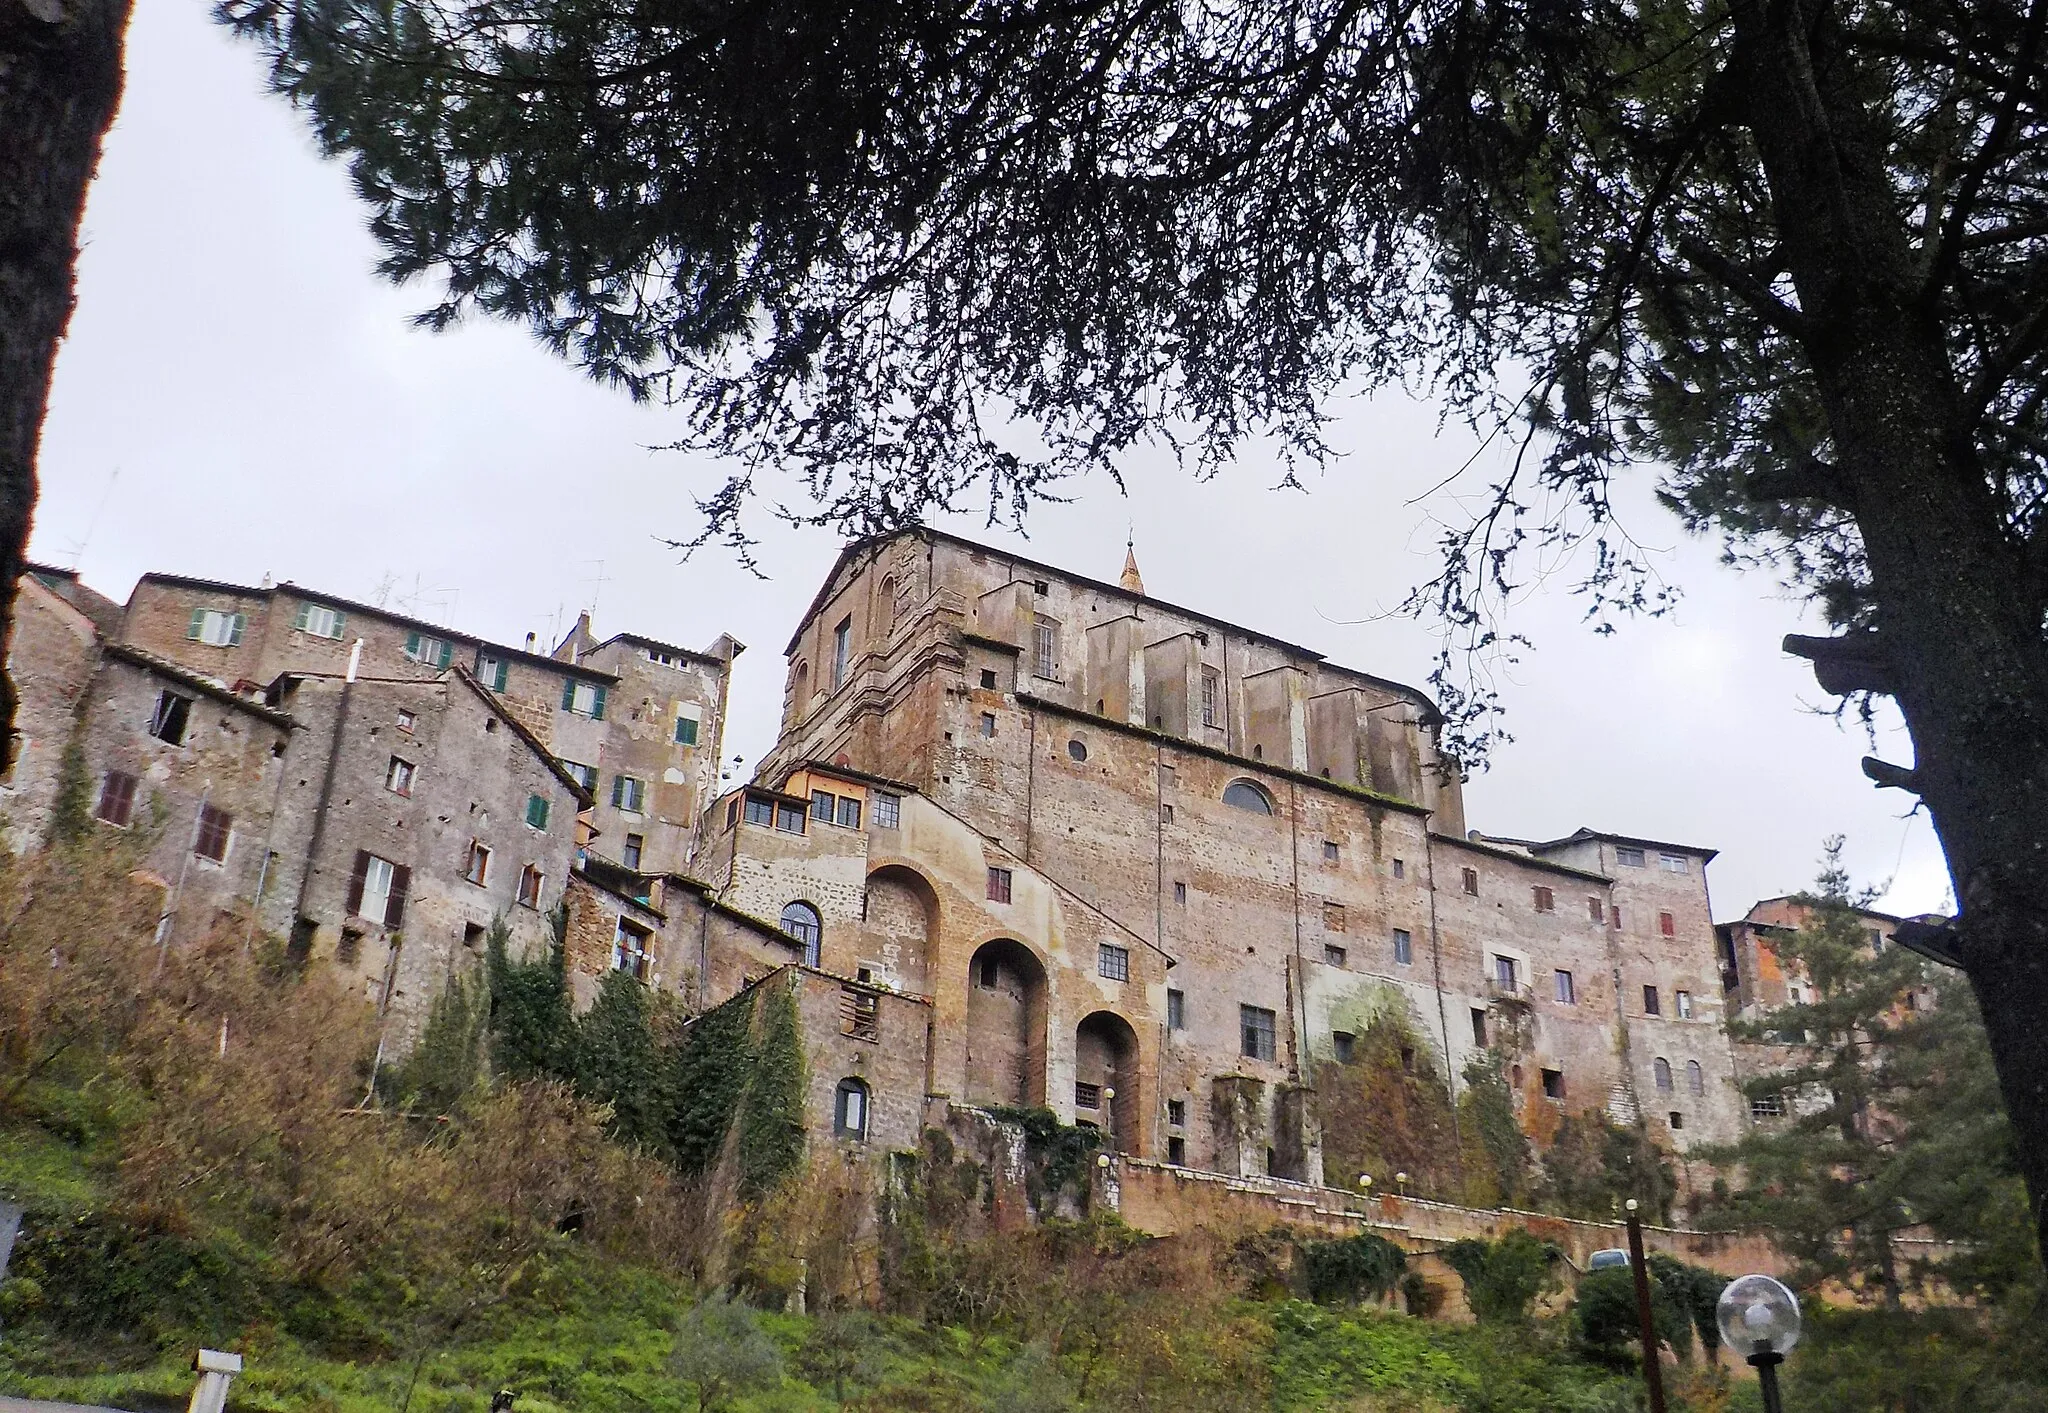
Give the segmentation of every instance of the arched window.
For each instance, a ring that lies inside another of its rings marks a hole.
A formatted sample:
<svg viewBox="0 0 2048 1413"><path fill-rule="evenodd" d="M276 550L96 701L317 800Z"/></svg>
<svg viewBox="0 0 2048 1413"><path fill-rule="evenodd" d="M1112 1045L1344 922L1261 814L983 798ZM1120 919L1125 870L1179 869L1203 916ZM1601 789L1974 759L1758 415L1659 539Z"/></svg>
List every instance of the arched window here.
<svg viewBox="0 0 2048 1413"><path fill-rule="evenodd" d="M804 964L813 967L820 965L822 928L819 912L807 903L795 900L782 909L780 924L783 932L802 943Z"/></svg>
<svg viewBox="0 0 2048 1413"><path fill-rule="evenodd" d="M1273 811L1272 802L1263 789L1249 780L1239 779L1227 786L1222 795L1223 802L1236 808L1264 815L1271 815Z"/></svg>
<svg viewBox="0 0 2048 1413"><path fill-rule="evenodd" d="M1689 1091L1694 1095L1704 1095L1704 1080L1703 1069L1697 1060L1687 1062L1687 1074Z"/></svg>
<svg viewBox="0 0 2048 1413"><path fill-rule="evenodd" d="M849 1077L840 1081L836 1089L834 1128L835 1136L862 1141L867 1137L870 1102L870 1091L864 1081Z"/></svg>
<svg viewBox="0 0 2048 1413"><path fill-rule="evenodd" d="M1663 1092L1670 1092L1674 1089L1672 1069L1668 1060L1662 1056L1654 1058L1653 1071L1656 1089Z"/></svg>

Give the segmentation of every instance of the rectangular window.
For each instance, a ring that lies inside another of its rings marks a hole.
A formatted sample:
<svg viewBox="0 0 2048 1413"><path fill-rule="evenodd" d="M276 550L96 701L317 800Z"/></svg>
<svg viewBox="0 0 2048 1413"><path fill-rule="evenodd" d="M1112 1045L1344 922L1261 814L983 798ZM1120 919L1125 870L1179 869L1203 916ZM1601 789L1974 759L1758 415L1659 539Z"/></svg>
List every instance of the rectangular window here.
<svg viewBox="0 0 2048 1413"><path fill-rule="evenodd" d="M1272 1062L1276 1057L1276 1013L1270 1009L1241 1004L1241 1053L1243 1057Z"/></svg>
<svg viewBox="0 0 2048 1413"><path fill-rule="evenodd" d="M416 766L400 757L391 756L387 771L386 788L389 792L403 796L410 796L416 772Z"/></svg>
<svg viewBox="0 0 2048 1413"><path fill-rule="evenodd" d="M1679 1019L1691 1019L1693 1014L1692 999L1688 990L1677 990L1674 994L1675 1013Z"/></svg>
<svg viewBox="0 0 2048 1413"><path fill-rule="evenodd" d="M1407 929L1394 929L1392 933L1394 962L1398 965L1411 965L1413 961L1412 935Z"/></svg>
<svg viewBox="0 0 2048 1413"><path fill-rule="evenodd" d="M1675 919L1673 914L1669 912L1660 912L1658 916L1660 934L1667 937L1675 936Z"/></svg>
<svg viewBox="0 0 2048 1413"><path fill-rule="evenodd" d="M700 724L697 717L688 715L679 715L675 721L673 733L674 743L687 746L698 745Z"/></svg>
<svg viewBox="0 0 2048 1413"><path fill-rule="evenodd" d="M401 710L396 713L395 721L398 730L407 734L412 734L416 726L416 713L406 710Z"/></svg>
<svg viewBox="0 0 2048 1413"><path fill-rule="evenodd" d="M1478 897L1479 891L1479 877L1477 871L1471 868L1463 868L1462 873L1462 886L1465 894Z"/></svg>
<svg viewBox="0 0 2048 1413"><path fill-rule="evenodd" d="M775 828L780 831L801 834L805 832L806 813L802 807L794 804L778 802L775 808Z"/></svg>
<svg viewBox="0 0 2048 1413"><path fill-rule="evenodd" d="M1333 1031L1331 1035L1333 1056L1338 1063L1349 1064L1353 1062L1355 1055L1355 1035L1341 1031Z"/></svg>
<svg viewBox="0 0 2048 1413"><path fill-rule="evenodd" d="M1323 906L1323 918L1325 930L1342 934L1346 929L1346 915L1343 905L1332 902L1325 902Z"/></svg>
<svg viewBox="0 0 2048 1413"><path fill-rule="evenodd" d="M1160 808L1160 820L1162 824L1174 822L1174 806L1169 803L1161 803Z"/></svg>
<svg viewBox="0 0 2048 1413"><path fill-rule="evenodd" d="M519 883L517 901L520 905L537 910L541 905L544 877L537 866L530 864L523 868Z"/></svg>
<svg viewBox="0 0 2048 1413"><path fill-rule="evenodd" d="M452 658L452 647L447 641L412 630L408 635L404 652L407 657L424 665L438 669L446 669Z"/></svg>
<svg viewBox="0 0 2048 1413"><path fill-rule="evenodd" d="M1780 1118L1784 1116L1785 1108L1782 1096L1777 1094L1753 1096L1750 1101L1750 1111L1752 1119Z"/></svg>
<svg viewBox="0 0 2048 1413"><path fill-rule="evenodd" d="M832 793L824 791L813 791L811 797L811 812L814 819L824 823L832 823L835 817L836 798Z"/></svg>
<svg viewBox="0 0 2048 1413"><path fill-rule="evenodd" d="M485 887L488 881L491 850L480 842L473 840L468 845L465 857L463 875L467 882Z"/></svg>
<svg viewBox="0 0 2048 1413"><path fill-rule="evenodd" d="M1576 1005L1576 993L1574 975L1569 970L1559 969L1554 972L1555 999L1559 1004Z"/></svg>
<svg viewBox="0 0 2048 1413"><path fill-rule="evenodd" d="M998 682L997 673L990 669L981 669L979 675L979 681L982 689L992 691L998 689Z"/></svg>
<svg viewBox="0 0 2048 1413"><path fill-rule="evenodd" d="M748 795L745 799L745 820L749 823L766 827L772 825L774 817L774 807L771 801L760 796Z"/></svg>
<svg viewBox="0 0 2048 1413"><path fill-rule="evenodd" d="M1175 904L1185 906L1188 899L1188 892L1186 882L1176 881L1173 885L1173 893Z"/></svg>
<svg viewBox="0 0 2048 1413"><path fill-rule="evenodd" d="M109 771L103 781L94 812L96 819L120 827L127 827L132 820L133 806L138 783L136 776L123 772Z"/></svg>
<svg viewBox="0 0 2048 1413"><path fill-rule="evenodd" d="M1555 906L1553 889L1545 886L1535 886L1533 890L1534 907L1537 912L1542 913L1553 912Z"/></svg>
<svg viewBox="0 0 2048 1413"><path fill-rule="evenodd" d="M851 616L849 615L834 628L831 665L831 680L833 689L837 689L844 684L850 665Z"/></svg>
<svg viewBox="0 0 2048 1413"><path fill-rule="evenodd" d="M224 863L228 855L232 829L233 816L229 812L208 804L201 807L194 850L195 856L217 863Z"/></svg>
<svg viewBox="0 0 2048 1413"><path fill-rule="evenodd" d="M1347 953L1344 947L1325 943L1324 952L1324 960L1327 965L1342 967L1346 965Z"/></svg>
<svg viewBox="0 0 2048 1413"><path fill-rule="evenodd" d="M621 916L617 926L612 969L629 973L637 980L646 981L651 970L650 930Z"/></svg>
<svg viewBox="0 0 2048 1413"><path fill-rule="evenodd" d="M1405 860L1396 857L1392 862L1392 875L1396 880L1405 878Z"/></svg>
<svg viewBox="0 0 2048 1413"><path fill-rule="evenodd" d="M1216 727L1221 724L1220 701L1220 674L1217 669L1204 667L1201 672L1201 719L1203 727Z"/></svg>
<svg viewBox="0 0 2048 1413"><path fill-rule="evenodd" d="M1667 873L1678 874L1685 874L1689 872L1689 859L1685 856L1666 853L1660 855L1660 868Z"/></svg>
<svg viewBox="0 0 2048 1413"><path fill-rule="evenodd" d="M1501 988L1511 991L1517 989L1518 966L1515 959L1507 956L1496 955L1494 959L1494 979Z"/></svg>
<svg viewBox="0 0 2048 1413"><path fill-rule="evenodd" d="M1337 842L1325 840L1322 846L1322 853L1325 863L1338 863L1341 859L1341 848Z"/></svg>
<svg viewBox="0 0 2048 1413"><path fill-rule="evenodd" d="M839 797L837 809L837 823L843 828L858 829L861 825L862 802L856 797Z"/></svg>
<svg viewBox="0 0 2048 1413"><path fill-rule="evenodd" d="M1102 977L1120 982L1129 981L1129 952L1127 948L1105 943L1098 946L1098 972Z"/></svg>
<svg viewBox="0 0 2048 1413"><path fill-rule="evenodd" d="M987 870L987 896L989 900L1007 903L1012 900L1013 873L1011 869L991 866Z"/></svg>
<svg viewBox="0 0 2048 1413"><path fill-rule="evenodd" d="M1486 1010L1479 1008L1470 1008L1470 1020L1474 1044L1482 1049L1487 1045Z"/></svg>
<svg viewBox="0 0 2048 1413"><path fill-rule="evenodd" d="M1170 1031L1182 1031L1186 1030L1185 992L1175 989L1169 989L1167 993L1167 1024Z"/></svg>
<svg viewBox="0 0 2048 1413"><path fill-rule="evenodd" d="M1186 1139L1180 1135L1169 1136L1167 1143L1167 1162L1173 1166L1186 1166Z"/></svg>
<svg viewBox="0 0 2048 1413"><path fill-rule="evenodd" d="M901 797L893 794L879 792L873 796L873 822L876 828L896 829L900 827L900 813Z"/></svg>
<svg viewBox="0 0 2048 1413"><path fill-rule="evenodd" d="M194 609L188 622L187 639L207 645L230 647L239 645L247 619L242 613L201 608Z"/></svg>
<svg viewBox="0 0 2048 1413"><path fill-rule="evenodd" d="M1605 920L1603 899L1589 895L1587 899L1589 919L1594 924L1603 924Z"/></svg>
<svg viewBox="0 0 2048 1413"><path fill-rule="evenodd" d="M493 691L502 693L506 690L509 678L509 666L506 660L497 656L479 653L476 662L476 676L480 684Z"/></svg>
<svg viewBox="0 0 2048 1413"><path fill-rule="evenodd" d="M373 921L384 922L388 917L396 870L396 865L378 856L363 853L358 855L355 894L348 910L351 915L365 917Z"/></svg>
<svg viewBox="0 0 2048 1413"><path fill-rule="evenodd" d="M1057 672L1057 656L1058 622L1053 619L1039 614L1034 620L1033 657L1033 676L1045 679L1055 679Z"/></svg>
<svg viewBox="0 0 2048 1413"><path fill-rule="evenodd" d="M1621 906L1617 903L1610 908L1610 920L1613 930L1621 930L1623 926L1623 918Z"/></svg>
<svg viewBox="0 0 2048 1413"><path fill-rule="evenodd" d="M571 760L562 759L558 762L563 768L585 791L594 793L598 782L598 772L595 767Z"/></svg>
<svg viewBox="0 0 2048 1413"><path fill-rule="evenodd" d="M628 833L624 839L621 854L621 861L624 867L637 871L641 868L644 845L644 836L634 833Z"/></svg>
<svg viewBox="0 0 2048 1413"><path fill-rule="evenodd" d="M1185 1099L1169 1099L1167 1103L1167 1118L1170 1126L1185 1126L1187 1115L1187 1104Z"/></svg>
<svg viewBox="0 0 2048 1413"><path fill-rule="evenodd" d="M546 797L536 794L530 794L526 806L525 819L528 826L537 830L545 831L548 827L551 807L551 803Z"/></svg>
<svg viewBox="0 0 2048 1413"><path fill-rule="evenodd" d="M187 732L192 699L169 691L159 692L149 727L149 734L172 745L181 745Z"/></svg>
<svg viewBox="0 0 2048 1413"><path fill-rule="evenodd" d="M993 713L980 713L980 734L985 738L992 739L996 736L997 718Z"/></svg>
<svg viewBox="0 0 2048 1413"><path fill-rule="evenodd" d="M338 640L343 636L346 618L340 610L328 606L302 602L297 610L294 626L298 630L323 639Z"/></svg>
<svg viewBox="0 0 2048 1413"><path fill-rule="evenodd" d="M641 813L644 801L644 782L638 778L625 775L614 776L611 801L614 808L627 812Z"/></svg>
<svg viewBox="0 0 2048 1413"><path fill-rule="evenodd" d="M1075 1103L1077 1108L1093 1111L1099 1110L1101 1103L1101 1085L1083 1081L1075 1081Z"/></svg>
<svg viewBox="0 0 2048 1413"><path fill-rule="evenodd" d="M1646 984L1643 988L1643 1009L1645 1015L1655 1016L1661 1014L1661 1004L1658 988L1652 984Z"/></svg>
<svg viewBox="0 0 2048 1413"><path fill-rule="evenodd" d="M1681 1111L1670 1111L1668 1115L1669 1127L1674 1131L1681 1131L1684 1127L1684 1117Z"/></svg>
<svg viewBox="0 0 2048 1413"><path fill-rule="evenodd" d="M1619 865L1629 867L1645 867L1645 853L1641 848L1629 847L1616 847L1616 860Z"/></svg>
<svg viewBox="0 0 2048 1413"><path fill-rule="evenodd" d="M571 680L564 682L561 709L568 712L595 720L603 720L608 696L608 689L605 685Z"/></svg>
<svg viewBox="0 0 2048 1413"><path fill-rule="evenodd" d="M1564 1076L1560 1070L1546 1068L1541 1070L1542 1091L1545 1098L1550 1100L1561 1101L1565 1098Z"/></svg>

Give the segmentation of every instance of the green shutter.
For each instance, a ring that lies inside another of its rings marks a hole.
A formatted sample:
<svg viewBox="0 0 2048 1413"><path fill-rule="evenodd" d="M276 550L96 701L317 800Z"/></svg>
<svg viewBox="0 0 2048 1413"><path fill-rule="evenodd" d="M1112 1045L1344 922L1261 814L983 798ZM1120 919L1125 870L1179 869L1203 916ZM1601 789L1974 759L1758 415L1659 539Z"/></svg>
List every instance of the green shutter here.
<svg viewBox="0 0 2048 1413"><path fill-rule="evenodd" d="M405 651L408 657L418 658L420 651L421 635L416 631L408 631Z"/></svg>
<svg viewBox="0 0 2048 1413"><path fill-rule="evenodd" d="M307 631L313 605L302 601L299 605L295 616L294 625L295 630Z"/></svg>
<svg viewBox="0 0 2048 1413"><path fill-rule="evenodd" d="M563 686L561 709L565 711L570 711L574 709L575 684L574 680L565 680Z"/></svg>
<svg viewBox="0 0 2048 1413"><path fill-rule="evenodd" d="M231 615L228 642L228 646L238 646L242 639L247 616L238 612Z"/></svg>
<svg viewBox="0 0 2048 1413"><path fill-rule="evenodd" d="M199 640L203 632L206 612L205 608L195 608L192 612L188 625L188 640Z"/></svg>
<svg viewBox="0 0 2048 1413"><path fill-rule="evenodd" d="M678 717L675 728L675 740L677 744L697 745L699 724L696 718L689 717Z"/></svg>
<svg viewBox="0 0 2048 1413"><path fill-rule="evenodd" d="M591 716L593 720L603 720L607 695L607 688L603 686L597 686L594 691L593 706Z"/></svg>
<svg viewBox="0 0 2048 1413"><path fill-rule="evenodd" d="M615 776L611 796L611 804L613 808L622 808L622 803L626 782L626 776Z"/></svg>
<svg viewBox="0 0 2048 1413"><path fill-rule="evenodd" d="M452 661L452 644L446 641L441 641L436 664L438 668L445 669L449 667Z"/></svg>
<svg viewBox="0 0 2048 1413"><path fill-rule="evenodd" d="M337 611L331 613L331 632L329 636L335 640L339 640L344 637L347 618L346 614Z"/></svg>
<svg viewBox="0 0 2048 1413"><path fill-rule="evenodd" d="M547 799L539 795L530 795L527 810L527 823L534 828L545 831L548 826L550 803Z"/></svg>

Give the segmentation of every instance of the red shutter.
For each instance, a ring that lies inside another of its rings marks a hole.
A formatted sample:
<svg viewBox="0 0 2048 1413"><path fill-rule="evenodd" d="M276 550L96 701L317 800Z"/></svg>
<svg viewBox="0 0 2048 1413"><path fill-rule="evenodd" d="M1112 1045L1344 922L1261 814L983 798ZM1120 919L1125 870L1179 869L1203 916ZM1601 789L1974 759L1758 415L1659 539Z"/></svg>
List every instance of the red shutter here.
<svg viewBox="0 0 2048 1413"><path fill-rule="evenodd" d="M410 868L405 866L393 866L390 892L387 901L384 923L387 928L396 929L403 925L404 911L409 892Z"/></svg>
<svg viewBox="0 0 2048 1413"><path fill-rule="evenodd" d="M1666 936L1675 936L1675 920L1673 914L1665 912L1659 914L1660 934Z"/></svg>
<svg viewBox="0 0 2048 1413"><path fill-rule="evenodd" d="M346 911L351 916L358 915L363 902L368 864L371 856L367 851L357 851L350 880Z"/></svg>

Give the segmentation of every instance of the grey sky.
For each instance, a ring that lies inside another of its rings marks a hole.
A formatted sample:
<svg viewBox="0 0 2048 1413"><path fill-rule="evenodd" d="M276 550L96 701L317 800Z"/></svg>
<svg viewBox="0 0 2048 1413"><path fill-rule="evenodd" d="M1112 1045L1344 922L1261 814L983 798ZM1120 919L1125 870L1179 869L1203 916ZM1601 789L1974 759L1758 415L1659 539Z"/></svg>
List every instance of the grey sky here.
<svg viewBox="0 0 2048 1413"><path fill-rule="evenodd" d="M596 388L511 327L478 325L437 337L407 327L427 292L391 289L371 274L376 254L342 168L318 160L296 114L261 93L257 60L210 25L199 0L139 0L130 39L127 95L88 207L77 314L57 367L31 555L69 566L117 598L148 568L256 582L264 573L395 606L509 642L552 634L595 598L600 631L630 629L697 647L726 630L751 646L736 673L728 751L753 762L771 740L781 695L781 648L837 547L833 536L760 524L765 583L713 550L685 565L655 537L693 529L690 495L717 483L717 465L642 449L675 436L671 417ZM1896 880L1885 904L1903 912L1944 906L1948 885L1930 826L1858 775L1863 733L1813 713L1828 701L1776 643L1801 617L1764 576L1736 576L1652 504L1644 477L1629 524L1687 596L1675 616L1599 638L1582 626L1569 568L1519 606L1513 626L1537 642L1499 681L1516 738L1468 788L1469 823L1490 833L1550 836L1583 824L1721 848L1710 875L1718 917L1810 881L1823 836L1844 832L1858 877ZM1420 684L1432 647L1424 629L1377 615L1432 568L1430 516L1458 513L1449 495L1408 503L1465 461L1472 444L1457 428L1438 439L1432 409L1391 395L1344 404L1335 438L1351 454L1305 495L1268 490L1275 472L1252 457L1219 481L1198 486L1157 458L1133 466L1126 500L1106 481L1033 515L1028 544L965 515L947 526L1099 578L1116 577L1128 522L1151 593L1323 651L1339 662ZM1904 733L1888 729L1880 753L1910 762Z"/></svg>

